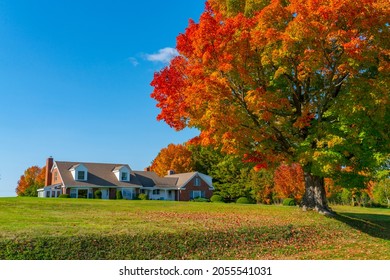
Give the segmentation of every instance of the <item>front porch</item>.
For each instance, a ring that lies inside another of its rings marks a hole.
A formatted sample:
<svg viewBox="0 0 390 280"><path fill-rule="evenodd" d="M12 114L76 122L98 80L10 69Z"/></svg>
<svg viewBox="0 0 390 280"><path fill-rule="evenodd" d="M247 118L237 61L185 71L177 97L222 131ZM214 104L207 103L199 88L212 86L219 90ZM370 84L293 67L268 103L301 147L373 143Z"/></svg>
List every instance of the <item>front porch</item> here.
<svg viewBox="0 0 390 280"><path fill-rule="evenodd" d="M133 188L120 188L104 187L98 188L78 187L72 187L67 190L67 192L70 196L70 198L83 198L90 199L97 198L107 200L112 199L116 199L118 189L120 192L121 190L122 197L123 199L130 200L135 199L136 195L136 190Z"/></svg>
<svg viewBox="0 0 390 280"><path fill-rule="evenodd" d="M62 185L60 184L54 184L56 185L51 185L37 190L38 194L38 197L45 198L54 198L59 197L62 193Z"/></svg>
<svg viewBox="0 0 390 280"><path fill-rule="evenodd" d="M140 188L140 193L143 193L147 195L150 200L164 200L173 201L177 200L177 190L171 189L164 189L152 188L154 189L146 188L142 188L141 190Z"/></svg>

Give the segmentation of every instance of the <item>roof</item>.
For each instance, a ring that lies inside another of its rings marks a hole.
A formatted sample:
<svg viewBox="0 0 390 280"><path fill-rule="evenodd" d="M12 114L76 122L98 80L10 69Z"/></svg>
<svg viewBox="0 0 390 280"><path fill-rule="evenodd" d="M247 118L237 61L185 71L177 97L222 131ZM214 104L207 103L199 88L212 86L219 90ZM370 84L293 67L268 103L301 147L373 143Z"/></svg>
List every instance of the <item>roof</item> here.
<svg viewBox="0 0 390 280"><path fill-rule="evenodd" d="M71 186L81 186L90 187L99 186L114 187L118 186L125 187L139 187L141 184L135 175L131 171L130 176L130 182L117 181L118 180L113 171L118 167L122 167L124 166L130 170L130 167L126 164L93 163L75 162L71 162L55 161L55 164L57 167L64 184L68 187ZM81 164L87 168L88 172L87 181L76 181L72 175L71 168Z"/></svg>
<svg viewBox="0 0 390 280"><path fill-rule="evenodd" d="M114 171L119 171L123 168L126 167L124 168L128 168L128 170L131 170L129 166L127 165L128 166L122 165L118 165L120 166L116 166L113 170Z"/></svg>
<svg viewBox="0 0 390 280"><path fill-rule="evenodd" d="M177 178L171 178L159 177L155 172L149 171L134 171L134 173L139 181L142 185L143 187L148 188L156 187L157 188L177 188Z"/></svg>
<svg viewBox="0 0 390 280"><path fill-rule="evenodd" d="M195 176L198 172L190 172L186 173L181 173L169 175L168 175L163 178L170 179L177 179L177 183L176 183L178 187L183 187L189 180Z"/></svg>
<svg viewBox="0 0 390 280"><path fill-rule="evenodd" d="M210 188L213 188L212 182L212 178L209 176L199 172L190 172L186 173L183 173L168 175L163 178L170 179L177 179L176 185L180 188L182 188L194 177L198 175L200 178L208 184Z"/></svg>
<svg viewBox="0 0 390 280"><path fill-rule="evenodd" d="M193 172L174 174L163 177L158 176L154 171L132 171L129 165L125 164L103 163L71 162L59 161L54 162L53 169L56 165L58 169L63 182L66 187L135 187L149 188L168 189L176 189L183 188L190 180L196 176L198 176L208 184L211 189L213 188L212 179L210 176L197 172ZM87 181L83 181L75 180L71 171L81 165L88 169ZM114 171L118 171L124 167L130 171L130 182L119 181Z"/></svg>
<svg viewBox="0 0 390 280"><path fill-rule="evenodd" d="M54 184L52 185L42 187L44 188L37 189L37 191L42 191L47 190L51 189L49 190L56 189L60 189L62 185L63 184Z"/></svg>

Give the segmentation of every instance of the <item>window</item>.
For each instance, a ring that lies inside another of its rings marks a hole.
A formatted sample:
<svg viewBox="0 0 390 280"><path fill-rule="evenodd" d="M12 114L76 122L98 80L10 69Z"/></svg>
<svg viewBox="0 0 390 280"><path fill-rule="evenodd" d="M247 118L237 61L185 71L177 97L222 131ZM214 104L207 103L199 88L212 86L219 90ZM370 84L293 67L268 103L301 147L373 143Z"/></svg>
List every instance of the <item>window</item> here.
<svg viewBox="0 0 390 280"><path fill-rule="evenodd" d="M158 189L154 190L153 191L153 195L159 195L160 194L160 190Z"/></svg>
<svg viewBox="0 0 390 280"><path fill-rule="evenodd" d="M121 181L128 181L128 173L126 172L122 172L121 175Z"/></svg>
<svg viewBox="0 0 390 280"><path fill-rule="evenodd" d="M78 171L77 176L77 180L85 180L85 171Z"/></svg>
<svg viewBox="0 0 390 280"><path fill-rule="evenodd" d="M46 191L46 197L50 197L50 191Z"/></svg>
<svg viewBox="0 0 390 280"><path fill-rule="evenodd" d="M70 192L70 197L73 198L77 198L77 193L78 193L77 189L71 189Z"/></svg>
<svg viewBox="0 0 390 280"><path fill-rule="evenodd" d="M54 182L56 182L58 178L57 177L57 171L55 171L54 174L53 178L54 176Z"/></svg>
<svg viewBox="0 0 390 280"><path fill-rule="evenodd" d="M84 189L80 189L79 191L78 189L78 198L88 198L88 190Z"/></svg>
<svg viewBox="0 0 390 280"><path fill-rule="evenodd" d="M131 189L122 189L122 195L124 199L133 199L133 190Z"/></svg>
<svg viewBox="0 0 390 280"><path fill-rule="evenodd" d="M79 181L87 181L88 175L88 169L82 164L77 164L73 166L68 170L71 172L71 173L74 179L74 180Z"/></svg>
<svg viewBox="0 0 390 280"><path fill-rule="evenodd" d="M200 186L201 185L200 182L200 178L198 177L196 177L194 182L194 186Z"/></svg>
<svg viewBox="0 0 390 280"><path fill-rule="evenodd" d="M203 191L191 191L190 194L190 199L200 198L204 198L205 196L205 192Z"/></svg>

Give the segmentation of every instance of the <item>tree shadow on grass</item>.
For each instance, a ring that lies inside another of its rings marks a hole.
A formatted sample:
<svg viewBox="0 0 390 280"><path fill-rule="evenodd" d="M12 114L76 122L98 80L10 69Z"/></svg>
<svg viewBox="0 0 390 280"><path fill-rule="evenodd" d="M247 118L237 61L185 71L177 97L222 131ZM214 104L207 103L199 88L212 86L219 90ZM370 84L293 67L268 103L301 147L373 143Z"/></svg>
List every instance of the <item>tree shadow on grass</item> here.
<svg viewBox="0 0 390 280"><path fill-rule="evenodd" d="M343 212L341 213L337 213L333 218L346 224L355 229L370 235L371 236L387 240L390 240L390 216L388 215L377 214L357 213L347 213Z"/></svg>

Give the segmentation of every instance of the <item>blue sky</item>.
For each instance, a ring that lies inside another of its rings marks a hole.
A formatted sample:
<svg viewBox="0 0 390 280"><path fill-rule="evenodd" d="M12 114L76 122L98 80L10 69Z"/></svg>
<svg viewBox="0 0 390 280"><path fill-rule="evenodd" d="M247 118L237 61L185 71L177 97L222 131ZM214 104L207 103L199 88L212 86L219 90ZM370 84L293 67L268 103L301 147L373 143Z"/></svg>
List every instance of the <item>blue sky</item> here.
<svg viewBox="0 0 390 280"><path fill-rule="evenodd" d="M139 1L111 0L90 1L84 0L0 0L0 196L14 196L18 179L25 169L33 165L44 166L47 157L52 156L57 160L70 161L128 163L134 170L140 170L149 165L161 149L171 143L182 143L197 135L196 130L175 131L163 122L158 122L156 103L150 96L152 89L150 85L154 72L160 70L175 53L176 36L184 31L190 18L197 21L204 8L204 1L160 0Z"/></svg>

